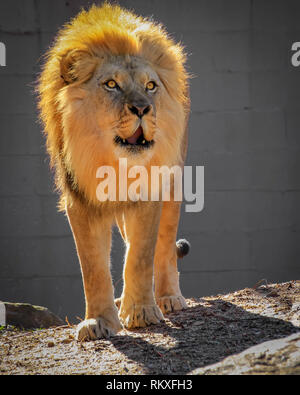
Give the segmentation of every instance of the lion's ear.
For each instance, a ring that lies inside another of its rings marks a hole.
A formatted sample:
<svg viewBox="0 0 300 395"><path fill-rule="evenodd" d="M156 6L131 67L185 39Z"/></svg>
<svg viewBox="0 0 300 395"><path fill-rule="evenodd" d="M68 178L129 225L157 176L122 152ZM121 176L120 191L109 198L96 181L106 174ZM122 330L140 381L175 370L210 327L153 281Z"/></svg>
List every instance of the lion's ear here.
<svg viewBox="0 0 300 395"><path fill-rule="evenodd" d="M68 84L76 82L84 82L91 78L93 74L98 63L97 58L85 50L80 50L76 49L70 51L61 58L60 66L61 76L65 83Z"/></svg>

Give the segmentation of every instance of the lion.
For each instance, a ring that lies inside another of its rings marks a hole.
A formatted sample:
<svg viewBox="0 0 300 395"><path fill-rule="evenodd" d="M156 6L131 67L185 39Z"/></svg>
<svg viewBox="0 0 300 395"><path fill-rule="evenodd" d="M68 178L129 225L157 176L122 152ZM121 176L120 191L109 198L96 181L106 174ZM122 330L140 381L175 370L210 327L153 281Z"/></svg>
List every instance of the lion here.
<svg viewBox="0 0 300 395"><path fill-rule="evenodd" d="M187 127L190 108L188 74L185 67L186 55L182 46L170 38L162 26L149 19L141 17L116 5L106 3L80 12L77 16L62 28L48 51L38 82L40 116L44 127L51 166L55 169L55 178L60 197L59 209L66 213L74 238L82 274L86 307L85 318L77 327L76 336L78 340L90 340L113 336L124 326L129 329L155 324L164 320L163 314L187 308L187 304L180 290L177 257L182 257L188 252L189 244L183 239L176 243L176 238L181 202L171 199L167 201L131 201L127 200L99 201L96 196L97 184L96 172L99 166L112 166L119 177L118 158L126 158L129 166L141 165L150 171L151 166L183 166L187 149ZM110 266L111 233L113 225L117 225L126 245L126 251L123 275L124 286L120 299L115 301Z"/></svg>

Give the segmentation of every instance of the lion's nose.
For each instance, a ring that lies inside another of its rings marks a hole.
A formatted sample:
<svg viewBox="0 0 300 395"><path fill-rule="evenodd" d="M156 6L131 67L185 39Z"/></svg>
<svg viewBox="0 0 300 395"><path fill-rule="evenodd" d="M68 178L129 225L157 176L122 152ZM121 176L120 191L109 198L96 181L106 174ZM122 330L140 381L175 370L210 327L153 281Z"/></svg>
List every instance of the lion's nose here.
<svg viewBox="0 0 300 395"><path fill-rule="evenodd" d="M142 106L132 105L128 105L129 110L134 114L141 118L149 112L151 108L151 105Z"/></svg>

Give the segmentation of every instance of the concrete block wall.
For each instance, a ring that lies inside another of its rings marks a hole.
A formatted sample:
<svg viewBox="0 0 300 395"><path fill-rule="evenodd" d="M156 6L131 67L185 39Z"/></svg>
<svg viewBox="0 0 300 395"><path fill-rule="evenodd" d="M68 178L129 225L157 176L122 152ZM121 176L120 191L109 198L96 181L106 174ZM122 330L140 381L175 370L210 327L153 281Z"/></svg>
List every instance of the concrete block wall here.
<svg viewBox="0 0 300 395"><path fill-rule="evenodd" d="M291 44L300 40L300 3L295 0L121 0L120 4L162 22L173 36L184 43L188 54L188 67L194 77L191 81L192 110L187 165L205 166L205 208L200 214L185 213L183 206L178 237L188 237L192 245L191 253L179 265L183 293L188 297L214 294L253 285L261 279L277 282L299 278L300 238L300 154L300 69L291 66ZM57 199L51 179L41 128L38 122L34 94L34 83L41 64L40 58L53 39L59 27L91 2L82 0L3 0L0 4L0 39L7 47L7 67L0 67L0 219L0 300L19 301L45 305L63 317L67 315L71 320L84 315L84 302L80 271L70 230L65 217L56 210ZM116 289L116 295L120 293L124 248L119 237L115 232L112 254L112 271Z"/></svg>

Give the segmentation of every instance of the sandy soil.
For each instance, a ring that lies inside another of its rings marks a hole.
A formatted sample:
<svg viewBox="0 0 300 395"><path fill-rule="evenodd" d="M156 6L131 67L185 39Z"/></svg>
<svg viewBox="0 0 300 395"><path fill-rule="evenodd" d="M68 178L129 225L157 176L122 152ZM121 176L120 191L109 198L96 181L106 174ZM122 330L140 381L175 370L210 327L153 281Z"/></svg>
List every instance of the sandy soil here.
<svg viewBox="0 0 300 395"><path fill-rule="evenodd" d="M238 353L252 346L269 340L281 338L300 331L300 281L292 281L284 284L260 285L228 294L187 300L189 308L184 311L168 315L164 323L135 331L122 330L117 336L109 340L79 343L74 340L74 327L68 326L32 331L23 331L12 328L1 328L0 333L0 374L187 374L195 369L216 363L233 354Z"/></svg>

